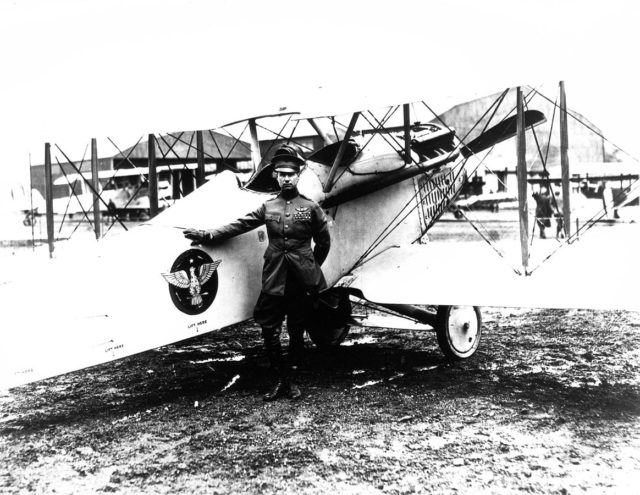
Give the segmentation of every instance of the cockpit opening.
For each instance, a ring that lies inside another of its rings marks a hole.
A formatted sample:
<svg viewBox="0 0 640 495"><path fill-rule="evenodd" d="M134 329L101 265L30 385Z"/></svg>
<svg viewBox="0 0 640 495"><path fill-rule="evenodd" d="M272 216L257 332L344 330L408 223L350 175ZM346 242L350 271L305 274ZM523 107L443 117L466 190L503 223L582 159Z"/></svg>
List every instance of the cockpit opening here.
<svg viewBox="0 0 640 495"><path fill-rule="evenodd" d="M311 154L308 158L308 160L328 166L332 166L333 165L343 141L338 141L328 145ZM346 145L345 151L340 162L339 166L348 166L355 161L361 150L360 145L353 140L349 140Z"/></svg>

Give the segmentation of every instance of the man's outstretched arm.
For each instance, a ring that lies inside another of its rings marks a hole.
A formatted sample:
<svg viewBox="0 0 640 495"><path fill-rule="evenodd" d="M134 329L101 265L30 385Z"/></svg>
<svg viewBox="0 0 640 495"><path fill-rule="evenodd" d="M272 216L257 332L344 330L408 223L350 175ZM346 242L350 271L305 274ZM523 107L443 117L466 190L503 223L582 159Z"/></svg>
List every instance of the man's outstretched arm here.
<svg viewBox="0 0 640 495"><path fill-rule="evenodd" d="M191 240L198 244L214 244L257 228L265 223L265 205L259 206L259 208L228 224L218 228L205 230L190 229L186 229L182 232L186 238Z"/></svg>

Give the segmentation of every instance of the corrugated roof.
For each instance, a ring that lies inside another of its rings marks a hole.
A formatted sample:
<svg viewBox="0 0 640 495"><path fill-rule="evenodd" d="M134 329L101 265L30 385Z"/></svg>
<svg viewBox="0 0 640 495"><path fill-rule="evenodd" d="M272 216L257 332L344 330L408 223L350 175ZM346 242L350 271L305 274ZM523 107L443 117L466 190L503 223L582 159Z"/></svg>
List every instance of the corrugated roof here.
<svg viewBox="0 0 640 495"><path fill-rule="evenodd" d="M161 162L195 161L197 156L195 131L180 131L156 137L156 161ZM203 139L205 162L211 162L215 160L249 160L251 156L250 145L244 141L237 141L232 137L206 129L203 133ZM148 160L148 141L143 141L132 147L126 149L114 156L114 160L128 156L131 160Z"/></svg>
<svg viewBox="0 0 640 495"><path fill-rule="evenodd" d="M457 136L467 142L471 141L481 133L487 124L491 127L507 117L515 115L516 97L516 90L513 88L508 91L494 116L491 106L502 93L497 93L456 105L440 115L441 119L456 130ZM554 112L554 103L536 94L528 87L522 87L525 97L530 94L534 96L528 101L528 109L542 111L548 121L535 127L535 134L529 130L526 135L526 148L527 162L532 168L541 167L540 150L547 160L547 167L554 167L560 163L560 137L559 110L555 110L555 120L551 129ZM603 140L599 135L600 129L581 114L572 109L570 111L573 117L568 117L569 151L574 163L583 162L602 162L606 154ZM515 140L508 140L496 145L485 164L492 169L513 169L515 165ZM431 122L439 122L436 118ZM550 99L555 97L547 95Z"/></svg>

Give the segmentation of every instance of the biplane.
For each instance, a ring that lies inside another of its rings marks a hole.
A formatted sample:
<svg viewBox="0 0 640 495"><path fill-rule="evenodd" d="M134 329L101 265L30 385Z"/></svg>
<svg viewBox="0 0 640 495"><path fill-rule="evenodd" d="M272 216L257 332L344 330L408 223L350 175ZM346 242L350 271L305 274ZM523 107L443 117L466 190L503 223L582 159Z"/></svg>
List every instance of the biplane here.
<svg viewBox="0 0 640 495"><path fill-rule="evenodd" d="M623 279L638 273L636 236L626 228L590 242L583 233L578 243L567 218L567 237L536 257L532 255L526 174L520 167L518 187L520 238L515 242L519 256L509 258L504 247L483 236L476 242L429 242L429 232L457 197L467 177L475 171L497 145L506 145L515 136L518 165L524 167L524 138L548 120L543 113L529 106L520 88L514 104L496 120L497 107L505 103L505 92L487 109L474 137L462 136L431 112L426 102L405 103L373 109L353 108L345 114L285 110L222 125L216 131L236 137L238 145L250 148L256 172L244 186L232 172L223 171L155 217L122 234L103 239L91 255L90 269L78 270L78 253L34 270L25 267L24 278L0 284L6 322L0 356L0 388L12 387L112 360L221 329L250 318L259 290L266 236L264 226L213 247L193 246L182 235L183 228L213 229L251 211L278 192L269 157L279 142L295 143L308 158L298 185L300 192L319 203L328 216L333 247L322 268L329 286L306 326L312 341L319 346L340 345L352 324L368 324L352 315L352 303L365 304L407 319L418 328L434 329L440 349L451 359L471 358L481 342L482 328L480 306L557 307L639 309L633 293L618 290ZM607 268L595 274L578 259L596 261L607 245L617 249ZM427 110L428 118L417 115Z"/></svg>
<svg viewBox="0 0 640 495"><path fill-rule="evenodd" d="M134 169L119 169L114 172L108 170L98 171L98 178L102 191L101 195L105 202L100 204L101 211L105 213L111 213L111 209L116 212L125 212L140 215L149 213L149 203L148 190L144 187L140 187L140 182L147 183L148 169L138 167ZM80 215L91 210L94 199L89 185L93 175L89 172L84 174L72 173L64 175L53 181L54 190L53 209L55 214L66 216ZM158 183L158 197L161 209L168 207L173 203L169 182L165 180ZM170 166L162 166L158 171L170 170Z"/></svg>

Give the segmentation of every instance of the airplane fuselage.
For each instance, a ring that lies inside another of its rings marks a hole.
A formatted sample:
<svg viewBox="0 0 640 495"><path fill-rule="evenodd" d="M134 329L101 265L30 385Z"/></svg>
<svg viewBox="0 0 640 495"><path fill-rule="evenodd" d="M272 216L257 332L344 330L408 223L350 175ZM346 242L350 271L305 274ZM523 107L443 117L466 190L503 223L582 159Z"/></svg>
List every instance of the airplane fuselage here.
<svg viewBox="0 0 640 495"><path fill-rule="evenodd" d="M62 257L50 267L27 280L0 285L0 295L7 304L7 318L20 323L20 330L0 351L0 388L14 386L116 359L222 328L250 318L261 287L263 255L268 243L264 226L212 247L191 246L181 232L186 227L205 229L221 226L256 208L273 195L241 188L233 174L223 172L148 222L119 235L104 239L93 254L84 251L76 256ZM465 178L449 165L426 170L414 164L406 165L397 155L377 156L351 164L352 171L343 172L329 193L321 192L327 166L311 162L301 174L299 188L301 193L319 202L328 214L332 245L329 255L322 268L328 283L332 285L349 272L364 254L369 258L395 244L417 241L453 198ZM179 270L196 273L203 263L218 263L216 272L201 292L203 301L197 298L176 296L176 289L161 275ZM31 300L39 300L40 312L33 313ZM69 299L74 301L74 311L66 311ZM78 266L92 266L91 270L79 270ZM28 299L21 297L25 292L33 296Z"/></svg>

